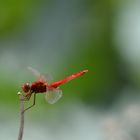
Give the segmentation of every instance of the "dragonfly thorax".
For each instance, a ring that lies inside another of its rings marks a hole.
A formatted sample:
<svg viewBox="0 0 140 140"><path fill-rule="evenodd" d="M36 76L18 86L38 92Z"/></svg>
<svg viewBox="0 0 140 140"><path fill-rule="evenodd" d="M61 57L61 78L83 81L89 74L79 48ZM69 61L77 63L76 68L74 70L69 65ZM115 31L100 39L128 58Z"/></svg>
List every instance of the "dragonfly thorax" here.
<svg viewBox="0 0 140 140"><path fill-rule="evenodd" d="M35 83L34 81L31 85L30 91L33 93L41 93L46 92L46 83L43 81L36 81Z"/></svg>

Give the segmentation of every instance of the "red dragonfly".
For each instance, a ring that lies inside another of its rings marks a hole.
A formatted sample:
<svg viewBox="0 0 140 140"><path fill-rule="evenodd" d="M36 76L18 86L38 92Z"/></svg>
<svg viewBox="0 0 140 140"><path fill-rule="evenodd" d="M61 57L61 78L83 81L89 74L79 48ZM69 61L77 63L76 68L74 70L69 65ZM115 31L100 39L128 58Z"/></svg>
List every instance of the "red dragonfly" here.
<svg viewBox="0 0 140 140"><path fill-rule="evenodd" d="M35 105L36 95L36 94L41 93L45 93L45 99L46 99L48 103L53 104L59 100L62 96L62 90L60 90L59 86L68 82L71 80L76 78L86 73L87 71L88 73L88 70L84 70L71 75L61 80L54 82L50 84L48 84L48 83L45 76L40 74L39 72L31 67L28 67L28 68L34 75L38 77L38 79L34 82L30 83L32 84L26 83L25 82L22 86L22 89L24 93L25 94L21 94L23 95L23 100L26 101L30 100L30 98L32 95L32 94L34 95L33 104L29 107L24 110L25 111L34 106ZM19 93L18 91L18 95L21 95L20 91Z"/></svg>

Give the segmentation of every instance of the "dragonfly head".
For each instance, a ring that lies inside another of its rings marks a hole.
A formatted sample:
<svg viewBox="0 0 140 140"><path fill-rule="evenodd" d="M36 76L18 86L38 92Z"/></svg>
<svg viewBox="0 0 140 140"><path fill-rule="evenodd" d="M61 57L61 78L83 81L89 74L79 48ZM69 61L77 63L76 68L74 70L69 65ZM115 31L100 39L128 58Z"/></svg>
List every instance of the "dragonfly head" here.
<svg viewBox="0 0 140 140"><path fill-rule="evenodd" d="M26 93L28 93L29 92L31 88L29 83L26 83L22 85L22 90Z"/></svg>

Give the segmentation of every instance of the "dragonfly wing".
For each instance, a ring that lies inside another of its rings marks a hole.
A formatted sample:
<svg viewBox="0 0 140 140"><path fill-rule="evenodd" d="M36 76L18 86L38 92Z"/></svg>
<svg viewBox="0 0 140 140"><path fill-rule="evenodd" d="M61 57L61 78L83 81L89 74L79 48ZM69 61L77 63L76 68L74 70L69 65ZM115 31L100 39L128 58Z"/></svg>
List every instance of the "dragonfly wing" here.
<svg viewBox="0 0 140 140"><path fill-rule="evenodd" d="M55 90L48 90L48 92L46 92L45 97L45 98L49 104L53 104L57 102L62 96L62 90L58 89L53 89Z"/></svg>
<svg viewBox="0 0 140 140"><path fill-rule="evenodd" d="M39 77L41 74L35 69L29 66L28 69L30 71L36 76Z"/></svg>
<svg viewBox="0 0 140 140"><path fill-rule="evenodd" d="M41 72L39 72L35 69L31 67L28 67L28 70L32 72L39 80L47 81L46 77L43 75L39 73Z"/></svg>
<svg viewBox="0 0 140 140"><path fill-rule="evenodd" d="M43 75L45 79L46 78L48 80L45 80L50 82L53 81L53 76L49 73L43 73L42 77Z"/></svg>

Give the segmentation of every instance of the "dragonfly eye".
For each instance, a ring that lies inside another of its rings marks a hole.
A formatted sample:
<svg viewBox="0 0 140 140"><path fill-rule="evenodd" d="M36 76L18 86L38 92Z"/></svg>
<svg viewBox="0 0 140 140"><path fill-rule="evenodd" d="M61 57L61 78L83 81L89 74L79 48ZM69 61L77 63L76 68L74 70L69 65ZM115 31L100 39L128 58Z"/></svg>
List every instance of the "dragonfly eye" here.
<svg viewBox="0 0 140 140"><path fill-rule="evenodd" d="M22 85L22 90L26 93L30 91L30 87L29 83L26 83Z"/></svg>

